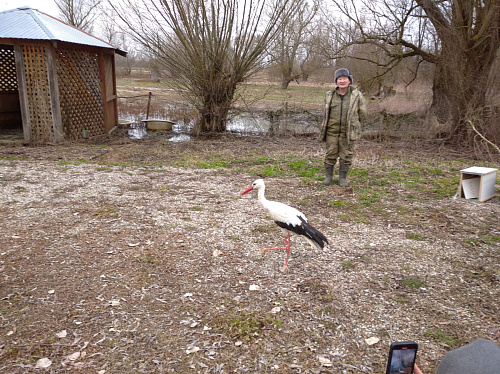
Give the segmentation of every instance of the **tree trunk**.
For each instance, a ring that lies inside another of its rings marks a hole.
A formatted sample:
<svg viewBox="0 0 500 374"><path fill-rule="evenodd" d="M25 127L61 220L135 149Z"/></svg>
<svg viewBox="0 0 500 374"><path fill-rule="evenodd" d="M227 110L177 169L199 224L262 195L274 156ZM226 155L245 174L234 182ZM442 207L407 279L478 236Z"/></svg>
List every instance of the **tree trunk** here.
<svg viewBox="0 0 500 374"><path fill-rule="evenodd" d="M500 49L498 47L495 58L490 71L487 84L486 101L486 106L490 112L488 114L491 119L491 125L490 127L485 135L488 139L498 145L500 144Z"/></svg>
<svg viewBox="0 0 500 374"><path fill-rule="evenodd" d="M283 79L281 83L281 89L286 90L287 90L290 82L291 81L287 79Z"/></svg>
<svg viewBox="0 0 500 374"><path fill-rule="evenodd" d="M206 105L203 109L199 111L201 116L200 121L196 125L193 133L197 136L204 132L216 132L220 133L226 131L227 122L227 118L229 110L229 105L220 103L211 102L206 104Z"/></svg>
<svg viewBox="0 0 500 374"><path fill-rule="evenodd" d="M227 79L221 78L220 84L213 84L208 86L205 90L204 101L199 109L200 119L196 124L193 131L196 136L204 132L225 132L226 129L229 111L232 106L234 96L236 88L236 82L227 83Z"/></svg>
<svg viewBox="0 0 500 374"><path fill-rule="evenodd" d="M422 7L434 27L441 43L440 55L433 58L436 68L433 91L434 95L431 110L440 122L448 122L452 129L448 137L458 143L476 146L478 133L472 130L474 126L482 135L499 126L498 119L492 118L487 102L487 94L492 84L489 78L500 42L500 14L498 10L500 0L484 1L479 0L457 1L450 1L448 9L441 3L430 0L416 0L417 4ZM493 133L499 133L496 129Z"/></svg>
<svg viewBox="0 0 500 374"><path fill-rule="evenodd" d="M483 44L480 52L474 48L462 49L463 53L457 54L457 48L456 39L452 39L450 42L444 43L440 60L436 65L433 89L433 99L430 111L445 128L450 130L448 139L453 143L461 143L473 145L477 134L471 131L471 123L483 133L491 132L492 127L499 127L498 120L495 120L488 115L486 106L488 87L488 77L493 65L492 51L488 51Z"/></svg>

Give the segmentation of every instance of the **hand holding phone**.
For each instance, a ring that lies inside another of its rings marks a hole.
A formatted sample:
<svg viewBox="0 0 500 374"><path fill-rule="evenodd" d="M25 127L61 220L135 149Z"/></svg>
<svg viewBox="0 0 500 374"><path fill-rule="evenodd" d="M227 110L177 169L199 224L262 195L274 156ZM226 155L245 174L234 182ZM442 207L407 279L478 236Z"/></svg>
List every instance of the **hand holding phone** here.
<svg viewBox="0 0 500 374"><path fill-rule="evenodd" d="M417 351L418 347L417 343L413 341L407 341L403 342L395 342L391 344L387 365L386 374L413 374L413 370L416 358Z"/></svg>
<svg viewBox="0 0 500 374"><path fill-rule="evenodd" d="M414 374L423 374L422 372L416 364L414 366Z"/></svg>

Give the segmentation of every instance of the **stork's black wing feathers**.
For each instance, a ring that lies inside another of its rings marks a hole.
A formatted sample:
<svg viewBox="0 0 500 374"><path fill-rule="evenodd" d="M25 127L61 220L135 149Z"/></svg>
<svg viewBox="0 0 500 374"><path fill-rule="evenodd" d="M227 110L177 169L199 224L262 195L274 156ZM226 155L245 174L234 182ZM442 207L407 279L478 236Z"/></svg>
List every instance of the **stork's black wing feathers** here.
<svg viewBox="0 0 500 374"><path fill-rule="evenodd" d="M301 220L301 225L295 225L284 223L286 222L274 221L280 227L295 233L299 235L302 235L310 239L316 243L322 248L324 248L325 244L329 244L327 238L317 229L311 225L301 216L296 216Z"/></svg>
<svg viewBox="0 0 500 374"><path fill-rule="evenodd" d="M300 221L301 220L306 232L306 236L308 237L315 242L319 244L321 248L324 248L324 245L329 243L327 239L323 233L322 233L317 229L308 223L304 218L299 216Z"/></svg>

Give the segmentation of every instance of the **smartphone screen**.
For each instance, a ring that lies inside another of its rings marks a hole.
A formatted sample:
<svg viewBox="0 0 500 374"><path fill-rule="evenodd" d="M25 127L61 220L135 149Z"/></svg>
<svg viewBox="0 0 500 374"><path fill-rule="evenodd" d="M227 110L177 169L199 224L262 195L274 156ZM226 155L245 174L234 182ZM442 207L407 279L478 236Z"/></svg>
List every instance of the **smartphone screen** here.
<svg viewBox="0 0 500 374"><path fill-rule="evenodd" d="M413 374L413 369L416 358L417 351L418 347L418 343L411 341L404 342L395 342L391 344L387 366L386 374Z"/></svg>

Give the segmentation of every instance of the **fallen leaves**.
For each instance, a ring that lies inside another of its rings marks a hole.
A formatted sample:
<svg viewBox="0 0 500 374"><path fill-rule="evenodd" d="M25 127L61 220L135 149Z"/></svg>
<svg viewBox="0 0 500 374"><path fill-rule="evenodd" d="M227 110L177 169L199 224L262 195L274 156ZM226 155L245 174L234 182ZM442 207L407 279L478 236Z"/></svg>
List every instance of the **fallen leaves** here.
<svg viewBox="0 0 500 374"><path fill-rule="evenodd" d="M46 358L42 358L38 360L37 359L36 366L34 366L38 369L45 369L51 366L52 365L52 361L50 359Z"/></svg>
<svg viewBox="0 0 500 374"><path fill-rule="evenodd" d="M71 361L75 361L81 357L81 352L76 352L74 353L69 355L65 357L65 359Z"/></svg>
<svg viewBox="0 0 500 374"><path fill-rule="evenodd" d="M328 358L322 355L319 355L318 358L319 363L323 366L328 367L334 366L333 365L332 361Z"/></svg>
<svg viewBox="0 0 500 374"><path fill-rule="evenodd" d="M189 354L187 355L200 351L200 348L196 346L191 346L186 349L186 354Z"/></svg>
<svg viewBox="0 0 500 374"><path fill-rule="evenodd" d="M218 257L222 255L224 253L218 249L216 249L212 252L212 256L214 257Z"/></svg>
<svg viewBox="0 0 500 374"><path fill-rule="evenodd" d="M366 344L370 346L375 344L379 342L380 340L379 338L375 337L371 337L366 339L365 340Z"/></svg>
<svg viewBox="0 0 500 374"><path fill-rule="evenodd" d="M281 307L277 306L278 307L274 307L271 311L272 314L276 314L280 312L281 311Z"/></svg>

